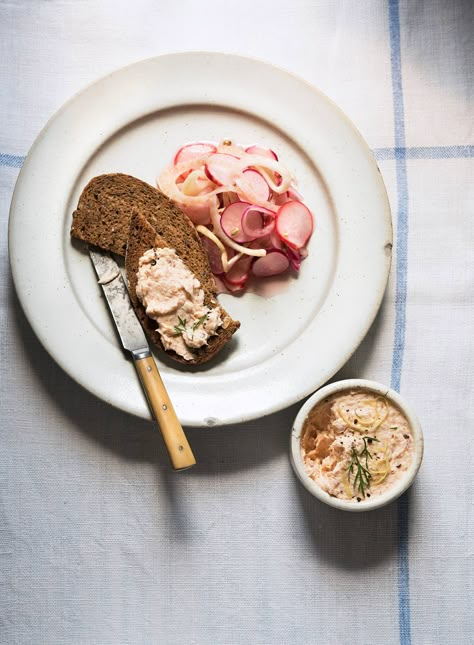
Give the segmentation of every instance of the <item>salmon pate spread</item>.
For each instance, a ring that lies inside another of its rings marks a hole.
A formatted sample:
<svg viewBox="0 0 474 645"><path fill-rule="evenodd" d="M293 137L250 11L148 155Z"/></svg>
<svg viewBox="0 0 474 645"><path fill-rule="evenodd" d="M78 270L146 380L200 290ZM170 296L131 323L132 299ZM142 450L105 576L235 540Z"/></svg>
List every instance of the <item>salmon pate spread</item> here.
<svg viewBox="0 0 474 645"><path fill-rule="evenodd" d="M413 461L414 445L413 435L407 419L400 409L384 397L368 390L350 390L332 395L319 403L310 411L304 423L301 438L301 454L306 472L320 488L332 496L344 500L359 502L386 492L392 485L403 477Z"/></svg>
<svg viewBox="0 0 474 645"><path fill-rule="evenodd" d="M164 348L175 352L186 360L192 360L195 356L192 351L207 344L209 339L222 324L219 308L210 308L204 304L204 292L199 281L176 253L174 249L164 248L149 249L139 260L136 292L149 317L156 321L158 325L157 329Z"/></svg>

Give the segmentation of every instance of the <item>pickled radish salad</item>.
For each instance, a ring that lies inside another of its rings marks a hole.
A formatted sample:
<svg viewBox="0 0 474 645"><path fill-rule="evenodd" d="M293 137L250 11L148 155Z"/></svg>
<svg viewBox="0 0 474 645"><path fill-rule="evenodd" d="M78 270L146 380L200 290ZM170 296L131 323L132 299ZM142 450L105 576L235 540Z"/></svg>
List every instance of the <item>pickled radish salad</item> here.
<svg viewBox="0 0 474 645"><path fill-rule="evenodd" d="M296 178L279 160L276 153L270 149L252 145L247 147L225 140L220 143L200 142L190 143L177 150L172 163L157 177L158 188L171 199L193 222L209 257L212 272L230 292L239 292L245 289L249 277L265 278L293 270L298 273L302 261L307 257L307 245L314 228L314 218L296 187Z"/></svg>

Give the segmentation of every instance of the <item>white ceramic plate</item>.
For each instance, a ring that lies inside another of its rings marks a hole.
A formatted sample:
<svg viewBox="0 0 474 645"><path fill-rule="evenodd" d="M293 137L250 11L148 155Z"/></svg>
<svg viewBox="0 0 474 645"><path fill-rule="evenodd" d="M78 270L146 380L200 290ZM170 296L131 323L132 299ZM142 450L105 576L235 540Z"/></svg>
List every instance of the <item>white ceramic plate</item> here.
<svg viewBox="0 0 474 645"><path fill-rule="evenodd" d="M390 212L384 184L369 149L347 117L323 94L297 77L261 62L232 55L200 52L172 54L139 62L105 77L75 96L50 120L34 144L19 175L11 207L9 237L11 266L15 285L27 318L46 349L71 377L100 398L132 414L148 418L150 414L131 361L124 356L88 256L80 245L72 244L69 235L72 211L86 182L95 175L110 172L127 172L152 184L178 147L189 141L229 139L271 147L299 179L299 187L317 222L299 278L290 278L279 293L265 297L247 292L243 297L221 296L224 307L243 324L230 345L210 364L194 370L157 357L164 380L182 423L197 426L220 425L255 419L293 404L323 384L344 364L362 340L379 309L390 267L392 235Z"/></svg>

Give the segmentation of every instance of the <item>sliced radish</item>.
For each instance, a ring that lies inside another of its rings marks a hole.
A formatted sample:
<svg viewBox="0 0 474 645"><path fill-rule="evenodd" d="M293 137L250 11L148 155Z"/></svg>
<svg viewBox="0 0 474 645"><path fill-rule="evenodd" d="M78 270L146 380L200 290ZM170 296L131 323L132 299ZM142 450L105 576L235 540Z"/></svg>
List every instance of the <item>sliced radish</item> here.
<svg viewBox="0 0 474 645"><path fill-rule="evenodd" d="M301 255L299 250L295 250L288 246L284 246L284 251L288 257L290 263L292 267L295 271L299 271L302 259Z"/></svg>
<svg viewBox="0 0 474 645"><path fill-rule="evenodd" d="M222 251L211 239L204 235L200 235L200 240L203 247L207 254L209 261L212 273L219 275L223 273L224 271L222 263Z"/></svg>
<svg viewBox="0 0 474 645"><path fill-rule="evenodd" d="M216 291L217 295L224 294L222 293L226 293L229 291L224 281L221 276L217 275L214 274L214 278L216 286Z"/></svg>
<svg viewBox="0 0 474 645"><path fill-rule="evenodd" d="M274 201L277 206L281 206L289 201L292 201L288 195L288 191L285 192L279 195L275 195L274 200Z"/></svg>
<svg viewBox="0 0 474 645"><path fill-rule="evenodd" d="M222 277L222 281L225 285L226 289L232 292L237 292L242 291L245 287L247 280L243 280L242 282L234 283L232 283L225 279L225 277Z"/></svg>
<svg viewBox="0 0 474 645"><path fill-rule="evenodd" d="M256 145L252 145L245 149L245 152L249 154L253 154L261 156L270 158L278 161L278 156L273 150L265 148L260 147Z"/></svg>
<svg viewBox="0 0 474 645"><path fill-rule="evenodd" d="M274 228L274 223L275 213L274 213L268 209L258 206L248 205L241 215L241 226L243 231L248 237L251 240L269 235Z"/></svg>
<svg viewBox="0 0 474 645"><path fill-rule="evenodd" d="M247 256L242 256L231 268L225 275L225 280L231 284L234 285L245 283L248 278L251 266L254 261L254 258Z"/></svg>
<svg viewBox="0 0 474 645"><path fill-rule="evenodd" d="M234 185L236 181L241 173L241 167L239 164L239 159L233 155L222 153L214 153L208 158L205 167L205 172L210 179L219 185Z"/></svg>
<svg viewBox="0 0 474 645"><path fill-rule="evenodd" d="M282 250L284 246L281 240L273 229L270 233L249 243L248 246L254 248L262 248L268 250L273 250L275 249Z"/></svg>
<svg viewBox="0 0 474 645"><path fill-rule="evenodd" d="M176 205L190 218L194 225L204 225L210 222L210 209L208 203L195 204L191 204L175 201Z"/></svg>
<svg viewBox="0 0 474 645"><path fill-rule="evenodd" d="M305 245L312 233L313 229L313 218L311 213L305 205L297 201L288 201L279 208L276 219L276 230L281 239L289 246L294 249L300 249Z"/></svg>
<svg viewBox="0 0 474 645"><path fill-rule="evenodd" d="M270 233L270 242L272 247L281 250L283 250L284 245L281 239L277 233L275 229Z"/></svg>
<svg viewBox="0 0 474 645"><path fill-rule="evenodd" d="M238 243L243 243L255 239L255 236L244 231L242 225L242 215L252 206L248 203L239 201L228 205L223 211L221 217L221 226L225 234L231 239Z"/></svg>
<svg viewBox="0 0 474 645"><path fill-rule="evenodd" d="M290 265L290 262L287 256L284 252L275 249L267 253L267 255L261 258L257 258L252 265L252 273L258 277L268 277L280 274L287 270Z"/></svg>
<svg viewBox="0 0 474 645"><path fill-rule="evenodd" d="M253 169L245 169L236 182L236 186L241 189L248 199L253 202L259 203L268 201L270 197L270 189L267 182L261 173Z"/></svg>
<svg viewBox="0 0 474 645"><path fill-rule="evenodd" d="M299 192L294 186L290 186L287 192L288 199L296 201L303 202L303 196Z"/></svg>
<svg viewBox="0 0 474 645"><path fill-rule="evenodd" d="M186 161L189 161L195 158L206 156L216 152L217 148L214 144L202 142L194 143L188 144L180 148L176 154L173 163L175 164Z"/></svg>
<svg viewBox="0 0 474 645"><path fill-rule="evenodd" d="M276 195L274 200L277 205L280 206L290 201L298 201L302 202L303 198L301 194L291 185L287 191L280 195Z"/></svg>

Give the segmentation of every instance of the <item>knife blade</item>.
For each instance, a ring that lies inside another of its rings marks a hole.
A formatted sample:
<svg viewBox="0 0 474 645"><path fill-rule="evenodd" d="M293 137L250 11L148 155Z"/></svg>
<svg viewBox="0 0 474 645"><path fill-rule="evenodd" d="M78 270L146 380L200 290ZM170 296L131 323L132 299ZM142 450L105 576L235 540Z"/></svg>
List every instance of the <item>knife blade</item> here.
<svg viewBox="0 0 474 645"><path fill-rule="evenodd" d="M89 245L89 253L94 267L114 321L117 331L124 349L130 352L151 409L159 425L172 466L176 470L183 470L192 466L196 463L193 453L178 419L150 350L144 331L133 309L129 294L119 266L110 253Z"/></svg>

